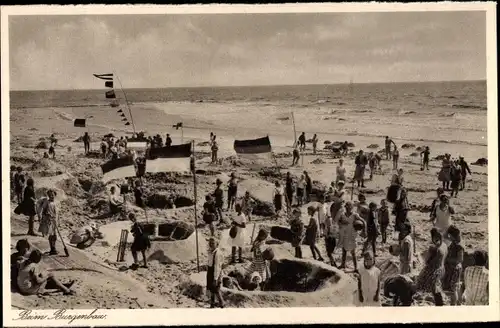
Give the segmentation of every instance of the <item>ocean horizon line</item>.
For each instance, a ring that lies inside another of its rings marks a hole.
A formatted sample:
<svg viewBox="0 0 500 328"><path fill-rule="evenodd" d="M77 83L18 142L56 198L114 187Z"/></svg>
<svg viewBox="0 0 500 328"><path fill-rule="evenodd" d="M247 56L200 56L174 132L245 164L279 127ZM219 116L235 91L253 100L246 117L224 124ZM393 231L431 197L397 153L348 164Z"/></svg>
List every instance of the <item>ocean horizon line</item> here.
<svg viewBox="0 0 500 328"><path fill-rule="evenodd" d="M430 84L453 83L475 83L482 82L486 83L488 79L474 79L472 80L454 80L432 81L408 81L382 82L363 82L341 83L324 83L302 84L275 84L253 85L220 85L208 86L204 85L196 86L179 86L157 87L149 87L137 88L135 87L123 88L123 90L143 90L168 89L172 90L181 89L216 89L245 88L261 88L284 87L297 87L320 86L332 86L377 85L411 84ZM72 91L96 91L105 89L91 89L80 88L76 89L12 89L8 92L29 92Z"/></svg>

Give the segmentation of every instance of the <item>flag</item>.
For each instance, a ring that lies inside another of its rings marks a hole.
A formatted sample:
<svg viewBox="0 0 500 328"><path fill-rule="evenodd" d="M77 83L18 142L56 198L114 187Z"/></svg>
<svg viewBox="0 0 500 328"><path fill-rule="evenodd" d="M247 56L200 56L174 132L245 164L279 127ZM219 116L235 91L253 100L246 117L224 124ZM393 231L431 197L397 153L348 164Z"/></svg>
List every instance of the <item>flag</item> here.
<svg viewBox="0 0 500 328"><path fill-rule="evenodd" d="M75 119L74 122L74 127L82 127L82 128L86 127L86 119Z"/></svg>
<svg viewBox="0 0 500 328"><path fill-rule="evenodd" d="M122 109L120 109L116 112L119 113L123 113Z"/></svg>
<svg viewBox="0 0 500 328"><path fill-rule="evenodd" d="M106 81L105 83L105 87L112 88L113 88L113 81Z"/></svg>
<svg viewBox="0 0 500 328"><path fill-rule="evenodd" d="M170 147L152 148L150 151L149 157L146 162L146 172L154 173L163 172L189 172L191 169L191 158L192 152L191 150L192 146L190 142L186 144L168 146Z"/></svg>
<svg viewBox="0 0 500 328"><path fill-rule="evenodd" d="M129 126L131 124L128 122L124 124L127 126Z"/></svg>
<svg viewBox="0 0 500 328"><path fill-rule="evenodd" d="M246 140L235 140L234 145L234 149L237 154L257 154L270 153L272 150L270 140L268 136L256 139Z"/></svg>
<svg viewBox="0 0 500 328"><path fill-rule="evenodd" d="M128 122L129 121L125 118L122 118L123 123L124 122Z"/></svg>
<svg viewBox="0 0 500 328"><path fill-rule="evenodd" d="M100 79L105 80L112 81L113 79L113 75L112 73L108 73L106 74L93 74L95 77Z"/></svg>
<svg viewBox="0 0 500 328"><path fill-rule="evenodd" d="M124 113L123 112L119 115L122 117L126 117Z"/></svg>
<svg viewBox="0 0 500 328"><path fill-rule="evenodd" d="M116 97L114 90L110 90L112 91L106 91L105 95L107 99L115 99Z"/></svg>
<svg viewBox="0 0 500 328"><path fill-rule="evenodd" d="M172 126L177 129L175 130L179 130L178 129L183 127L183 123L181 122L178 123Z"/></svg>
<svg viewBox="0 0 500 328"><path fill-rule="evenodd" d="M134 161L132 157L123 157L125 158L120 158L106 162L101 167L103 173L103 177L102 181L106 183L111 180L136 176L136 172L134 164Z"/></svg>

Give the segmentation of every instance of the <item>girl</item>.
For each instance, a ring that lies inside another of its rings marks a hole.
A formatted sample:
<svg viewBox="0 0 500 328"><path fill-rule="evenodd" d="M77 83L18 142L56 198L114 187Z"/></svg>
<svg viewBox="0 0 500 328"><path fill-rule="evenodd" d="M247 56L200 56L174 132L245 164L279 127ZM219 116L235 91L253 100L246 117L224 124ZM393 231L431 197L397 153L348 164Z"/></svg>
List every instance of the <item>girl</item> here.
<svg viewBox="0 0 500 328"><path fill-rule="evenodd" d="M339 244L342 248L342 261L340 269L344 269L346 264L347 252L350 252L352 257L355 271L357 270L357 263L355 250L356 246L356 242L357 232L354 228L354 222L357 220L362 221L365 227L364 221L357 213L353 212L353 206L352 202L347 202L345 205L345 212L340 215L339 222L340 229L339 238Z"/></svg>
<svg viewBox="0 0 500 328"><path fill-rule="evenodd" d="M380 301L380 270L375 266L374 255L369 251L364 253L364 262L359 271L358 280L358 299L361 306L381 306Z"/></svg>
<svg viewBox="0 0 500 328"><path fill-rule="evenodd" d="M300 179L297 185L297 190L296 194L298 206L302 206L303 204L304 195L304 191L306 184L305 176L303 175L301 175Z"/></svg>
<svg viewBox="0 0 500 328"><path fill-rule="evenodd" d="M268 232L264 229L260 229L256 238L253 242L251 250L253 257L252 262L246 271L246 276L250 278L255 271L260 275L262 284L267 281L268 275L268 270L265 259L264 260L263 254L265 242L268 236Z"/></svg>
<svg viewBox="0 0 500 328"><path fill-rule="evenodd" d="M23 207L23 212L28 218L28 231L27 235L36 236L38 235L34 231L34 223L36 214L36 210L35 206L36 202L36 198L34 188L34 181L31 177L27 181L27 185L24 190L23 201L22 209Z"/></svg>
<svg viewBox="0 0 500 328"><path fill-rule="evenodd" d="M412 270L413 260L413 244L414 242L411 236L412 229L411 225L406 221L401 228L400 235L399 240L400 238L400 252L399 256L400 262L400 274L410 274Z"/></svg>
<svg viewBox="0 0 500 328"><path fill-rule="evenodd" d="M242 253L242 249L244 245L245 238L245 234L246 220L245 216L242 212L242 206L238 203L235 207L237 215L233 220L231 224L232 225L232 229L236 229L236 234L234 238L233 237L231 242L232 246L232 264L236 264L236 253L238 250L239 259L239 263L243 263Z"/></svg>
<svg viewBox="0 0 500 328"><path fill-rule="evenodd" d="M452 241L448 247L448 252L445 261L445 271L443 281L443 289L451 292L451 305L460 305L458 296L460 283L460 279L462 271L462 266L464 254L464 249L460 244L461 238L459 229L452 224L447 230L448 238Z"/></svg>
<svg viewBox="0 0 500 328"><path fill-rule="evenodd" d="M444 306L442 291L442 285L441 280L444 273L444 262L447 255L447 247L443 242L441 233L436 228L432 228L431 231L432 244L429 248L424 267L417 278L417 290L424 292L429 292L433 294L435 306Z"/></svg>
<svg viewBox="0 0 500 328"><path fill-rule="evenodd" d="M237 195L237 190L238 182L235 176L235 172L231 173L231 177L228 183L228 205L227 210L233 209Z"/></svg>
<svg viewBox="0 0 500 328"><path fill-rule="evenodd" d="M373 256L376 257L376 240L379 233L377 225L377 207L376 203L372 202L369 205L369 211L367 221L367 237L364 243L363 250L363 254L367 249L370 244L372 247Z"/></svg>
<svg viewBox="0 0 500 328"><path fill-rule="evenodd" d="M345 177L346 171L345 167L343 167L344 160L343 159L339 159L339 163L337 167L336 168L336 181L334 181L338 184L339 181L345 181L346 179L346 175Z"/></svg>
<svg viewBox="0 0 500 328"><path fill-rule="evenodd" d="M136 217L134 213L129 213L129 220L133 223L132 227L130 231L133 235L134 239L131 246L131 250L134 261L134 264L132 264L131 269L136 271L139 266L138 263L138 259L137 252L141 252L143 259L144 263L143 268L148 268L147 264L146 251L151 247L151 243L149 237L145 233L143 229L137 221L136 222Z"/></svg>
<svg viewBox="0 0 500 328"><path fill-rule="evenodd" d="M452 222L451 219L451 215L455 213L454 208L449 205L449 199L447 195L441 194L439 203L431 214L431 217L434 223L434 227L444 236Z"/></svg>
<svg viewBox="0 0 500 328"><path fill-rule="evenodd" d="M215 204L211 196L207 194L205 198L206 200L203 206L203 221L208 225L210 230L211 236L214 236L215 232L215 227L214 222L216 219L216 211Z"/></svg>
<svg viewBox="0 0 500 328"><path fill-rule="evenodd" d="M318 220L314 216L316 212L316 207L310 205L307 210L310 217L309 224L307 227L306 232L305 241L310 247L314 260L324 261L321 255L319 250L316 245L316 242L318 237L319 227Z"/></svg>
<svg viewBox="0 0 500 328"><path fill-rule="evenodd" d="M390 222L389 211L386 200L382 199L380 204L381 206L378 211L378 221L382 238L382 242L384 245L387 241L387 229Z"/></svg>
<svg viewBox="0 0 500 328"><path fill-rule="evenodd" d="M282 205L283 189L281 186L281 185L278 181L277 183L276 181L275 186L273 193L273 201L276 214L277 218L279 216L282 209Z"/></svg>

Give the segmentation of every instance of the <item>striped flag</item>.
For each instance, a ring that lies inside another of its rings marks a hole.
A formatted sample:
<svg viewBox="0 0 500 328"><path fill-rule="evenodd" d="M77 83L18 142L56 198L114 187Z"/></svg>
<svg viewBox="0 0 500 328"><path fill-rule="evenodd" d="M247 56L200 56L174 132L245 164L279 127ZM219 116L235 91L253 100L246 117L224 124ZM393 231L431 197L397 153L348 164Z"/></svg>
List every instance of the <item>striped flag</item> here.
<svg viewBox="0 0 500 328"><path fill-rule="evenodd" d="M112 73L109 73L105 74L93 74L95 77L103 80L112 81L113 79L113 75Z"/></svg>
<svg viewBox="0 0 500 328"><path fill-rule="evenodd" d="M74 122L74 127L79 127L83 128L86 127L86 119L75 119Z"/></svg>
<svg viewBox="0 0 500 328"><path fill-rule="evenodd" d="M134 165L134 161L132 157L126 157L124 158L120 158L106 162L101 167L103 174L102 181L106 183L111 180L136 176L136 170Z"/></svg>
<svg viewBox="0 0 500 328"><path fill-rule="evenodd" d="M177 131L178 129L183 127L183 124L184 123L180 122L172 126L172 127L176 128Z"/></svg>
<svg viewBox="0 0 500 328"><path fill-rule="evenodd" d="M105 95L106 99L114 99L116 98L116 94L115 94L114 90L110 90L112 91L106 91Z"/></svg>
<svg viewBox="0 0 500 328"><path fill-rule="evenodd" d="M105 87L112 88L113 88L114 84L113 85L113 81L106 81L105 83Z"/></svg>
<svg viewBox="0 0 500 328"><path fill-rule="evenodd" d="M168 147L156 148L152 148L150 151L149 158L146 162L146 172L154 173L165 172L189 172L191 169L191 164L192 146L190 142L186 144L178 145L173 145Z"/></svg>
<svg viewBox="0 0 500 328"><path fill-rule="evenodd" d="M268 136L256 139L246 140L234 140L234 149L237 154L258 154L271 153L272 150L270 140Z"/></svg>

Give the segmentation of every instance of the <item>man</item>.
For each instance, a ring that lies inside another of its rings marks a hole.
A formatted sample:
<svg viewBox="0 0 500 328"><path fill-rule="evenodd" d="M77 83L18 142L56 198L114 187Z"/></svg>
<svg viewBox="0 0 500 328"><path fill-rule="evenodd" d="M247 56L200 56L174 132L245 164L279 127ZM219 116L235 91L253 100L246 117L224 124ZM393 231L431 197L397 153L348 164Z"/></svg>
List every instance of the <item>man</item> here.
<svg viewBox="0 0 500 328"><path fill-rule="evenodd" d="M299 163L298 162L300 158L300 154L298 149L297 146L295 146L293 152L293 157L292 166L294 166Z"/></svg>
<svg viewBox="0 0 500 328"><path fill-rule="evenodd" d="M364 188L364 176L365 168L368 163L368 161L362 150L361 149L355 159L355 164L356 166L354 180L358 182L358 187L361 187L360 186Z"/></svg>
<svg viewBox="0 0 500 328"><path fill-rule="evenodd" d="M299 136L298 140L299 142L299 148L301 151L305 151L306 147L306 139L305 132L301 132L303 133Z"/></svg>
<svg viewBox="0 0 500 328"><path fill-rule="evenodd" d="M348 153L348 147L349 149L348 143L346 140L342 145L341 147L342 151L342 156L346 156Z"/></svg>
<svg viewBox="0 0 500 328"><path fill-rule="evenodd" d="M309 202L310 202L310 196L312 192L312 181L307 171L304 171L304 175L306 184L305 193L306 201Z"/></svg>
<svg viewBox="0 0 500 328"><path fill-rule="evenodd" d="M170 134L167 134L165 143L166 147L170 147L172 144L172 140L170 136Z"/></svg>
<svg viewBox="0 0 500 328"><path fill-rule="evenodd" d="M88 132L85 132L85 133L82 139L83 139L84 146L84 150L85 154L88 154L90 150L90 144L91 140L89 134L88 136Z"/></svg>
<svg viewBox="0 0 500 328"><path fill-rule="evenodd" d="M217 218L219 222L219 225L223 223L223 218L222 211L224 203L223 198L223 191L221 187L222 183L221 179L217 179L216 182L216 188L213 195L215 199L215 203Z"/></svg>
<svg viewBox="0 0 500 328"><path fill-rule="evenodd" d="M43 236L48 236L49 243L50 247L49 255L57 255L58 253L56 248L57 234L58 214L58 210L55 201L56 192L54 190L50 189L47 193L48 198L42 204L39 213L40 224L39 229Z"/></svg>
<svg viewBox="0 0 500 328"><path fill-rule="evenodd" d="M386 136L385 139L385 147L386 159L391 159L392 157L391 148L391 144L393 144L396 148L396 144L393 141L393 140L388 137L390 136Z"/></svg>
<svg viewBox="0 0 500 328"><path fill-rule="evenodd" d="M426 146L424 150L420 153L421 157L423 156L422 167L422 171L425 167L426 170L429 170L429 165L430 151L428 146Z"/></svg>
<svg viewBox="0 0 500 328"><path fill-rule="evenodd" d="M220 288L221 288L222 278L223 274L222 273L223 256L218 247L218 243L214 237L210 237L208 242L209 244L209 252L207 272L207 291L210 295L210 308L216 308L216 297L219 302L219 306L224 309L224 302Z"/></svg>
<svg viewBox="0 0 500 328"><path fill-rule="evenodd" d="M471 172L467 162L465 161L463 156L459 156L459 164L461 172L461 186L460 190L464 190L465 188L465 183L467 175L468 174L466 173L471 174Z"/></svg>

